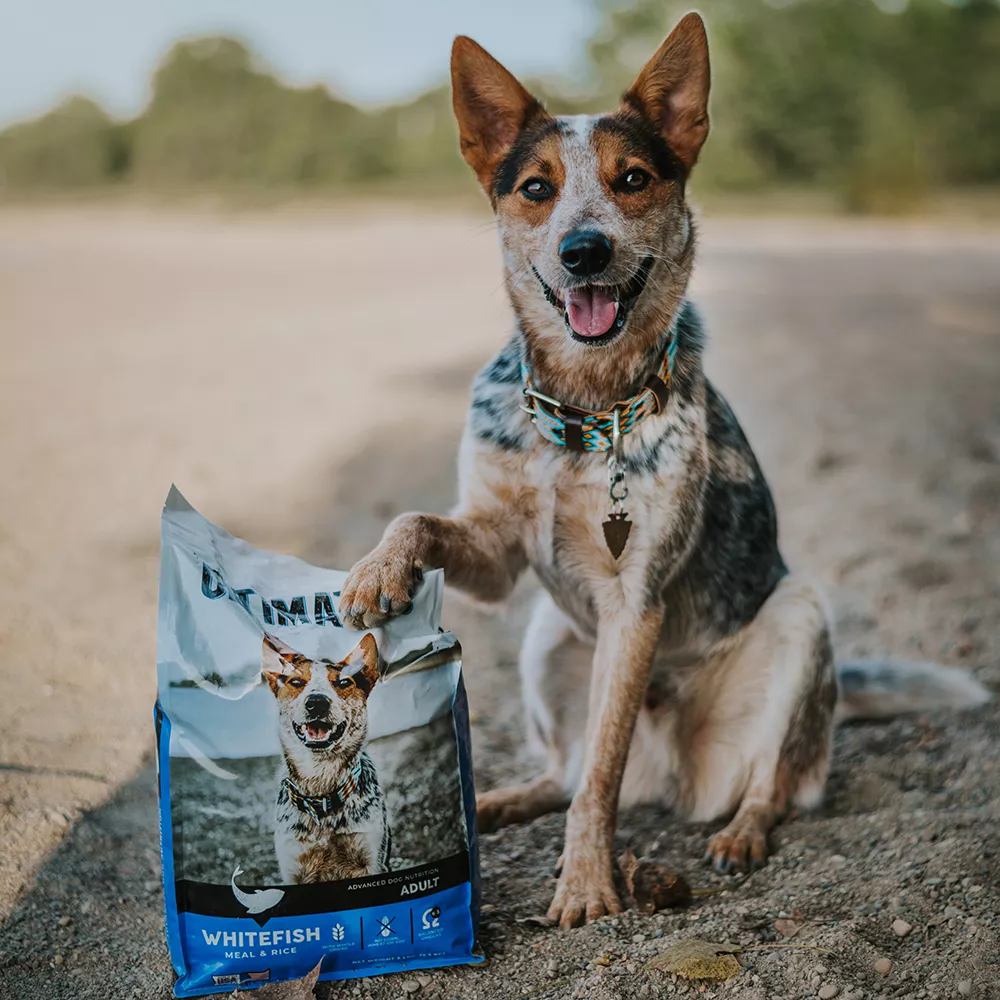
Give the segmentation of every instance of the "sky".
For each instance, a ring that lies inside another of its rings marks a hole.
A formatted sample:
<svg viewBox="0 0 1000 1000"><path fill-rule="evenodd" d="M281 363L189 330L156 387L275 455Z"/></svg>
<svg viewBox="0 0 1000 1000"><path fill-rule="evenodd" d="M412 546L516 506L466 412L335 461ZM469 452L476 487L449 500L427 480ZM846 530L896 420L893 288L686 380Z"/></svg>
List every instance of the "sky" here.
<svg viewBox="0 0 1000 1000"><path fill-rule="evenodd" d="M446 78L450 42L456 33L470 34L516 73L537 75L572 74L596 19L590 0L0 0L0 125L46 111L71 93L91 95L117 116L137 114L147 99L150 73L161 56L179 38L208 33L227 33L243 38L288 81L301 84L326 82L335 93L361 104L378 105L409 97Z"/></svg>

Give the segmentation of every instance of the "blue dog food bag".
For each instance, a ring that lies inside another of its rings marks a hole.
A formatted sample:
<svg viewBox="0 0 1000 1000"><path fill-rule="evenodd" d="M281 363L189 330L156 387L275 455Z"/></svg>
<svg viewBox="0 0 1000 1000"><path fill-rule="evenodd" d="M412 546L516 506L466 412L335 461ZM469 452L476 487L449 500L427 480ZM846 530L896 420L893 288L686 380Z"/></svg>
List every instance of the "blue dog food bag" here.
<svg viewBox="0 0 1000 1000"><path fill-rule="evenodd" d="M232 992L307 976L319 966L322 981L481 961L474 951L480 900L468 713L458 641L439 627L444 577L428 571L409 612L382 628L360 633L343 627L337 603L346 574L254 548L205 520L173 488L164 506L157 644L158 699L155 711L161 844L168 944L179 997Z"/></svg>

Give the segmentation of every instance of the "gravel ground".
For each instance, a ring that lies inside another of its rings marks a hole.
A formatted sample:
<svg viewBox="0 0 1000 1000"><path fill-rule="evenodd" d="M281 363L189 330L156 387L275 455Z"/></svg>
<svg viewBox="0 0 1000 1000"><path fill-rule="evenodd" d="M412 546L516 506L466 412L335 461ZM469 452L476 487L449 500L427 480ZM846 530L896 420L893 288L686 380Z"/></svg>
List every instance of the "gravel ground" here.
<svg viewBox="0 0 1000 1000"><path fill-rule="evenodd" d="M1 487L0 565L12 567L1 628L14 662L33 651L39 685L8 669L0 702L0 915L0 996L6 1000L167 1000L171 978L163 941L149 716L157 503L172 476L206 514L244 537L330 565L346 566L372 544L389 515L411 507L445 510L453 493L454 456L469 375L504 333L495 255L472 218L188 220L23 213L0 233L0 331L9 354L14 331L34 330L14 366L0 373L0 416L10 426L32 387L51 401L34 424L2 443L6 469L38 463L37 490L24 497L25 475ZM707 366L743 420L778 497L786 557L821 580L839 621L839 653L931 658L967 667L1000 692L1000 235L924 227L746 222L708 224L694 291L713 339ZM778 829L772 863L745 882L713 875L697 865L711 828L681 823L653 806L622 813L618 841L685 874L696 887L726 888L685 908L648 916L632 912L566 933L540 926L562 837L559 816L489 836L482 842L484 966L320 986L324 998L625 998L682 994L766 1000L812 997L1000 997L1000 702L963 715L931 714L841 729L826 804ZM506 611L494 616L449 598L444 621L462 639L472 709L478 784L484 788L533 773L521 743L515 656L532 582L527 579ZM424 272L352 356L343 337L326 349L330 369L314 363L325 342L325 314L356 317L374 290L328 265L346 253L362 275L388 239L413 246L406 259L444 262ZM643 968L664 947L690 937L741 945L742 973L724 985L691 986ZM247 392L267 361L264 330L289 332L284 361L300 352L308 385L273 402L285 424ZM212 317L176 323L177 339L125 342L144 321L195 286ZM58 570L81 593L91 572L100 582L86 622L37 601ZM193 381L242 422L212 438L182 406ZM80 328L97 358L86 371L103 403L97 409L74 406L81 368L72 361ZM374 361L390 402L374 417L356 406ZM68 312L66 259L89 270L91 295ZM314 389L329 377L337 410L325 442ZM152 358L157 369L142 400L119 384ZM252 467L256 448L269 455L265 475ZM477 301L482 301L482 330L468 331ZM298 406L307 435L288 432ZM172 413L177 423L149 439ZM193 376L191 352L205 346Z"/></svg>

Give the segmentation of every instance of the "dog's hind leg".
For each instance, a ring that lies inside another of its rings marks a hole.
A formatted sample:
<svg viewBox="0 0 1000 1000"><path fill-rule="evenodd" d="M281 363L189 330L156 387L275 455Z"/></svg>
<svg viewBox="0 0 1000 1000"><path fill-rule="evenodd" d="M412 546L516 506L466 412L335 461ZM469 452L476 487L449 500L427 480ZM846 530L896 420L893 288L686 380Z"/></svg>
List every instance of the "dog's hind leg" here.
<svg viewBox="0 0 1000 1000"><path fill-rule="evenodd" d="M525 636L519 662L529 747L544 754L547 762L544 772L531 781L483 793L477 797L478 826L481 831L488 832L513 823L526 822L541 815L566 808L578 778L582 760L589 680L593 649L577 638L568 619L544 591L538 595Z"/></svg>
<svg viewBox="0 0 1000 1000"><path fill-rule="evenodd" d="M766 861L768 832L792 806L811 807L820 801L828 770L837 687L827 616L818 592L809 584L790 576L782 581L735 643L706 665L704 676L692 675L687 704L682 712L682 799L690 818L701 822L736 811L730 823L709 841L706 857L721 870L758 866Z"/></svg>

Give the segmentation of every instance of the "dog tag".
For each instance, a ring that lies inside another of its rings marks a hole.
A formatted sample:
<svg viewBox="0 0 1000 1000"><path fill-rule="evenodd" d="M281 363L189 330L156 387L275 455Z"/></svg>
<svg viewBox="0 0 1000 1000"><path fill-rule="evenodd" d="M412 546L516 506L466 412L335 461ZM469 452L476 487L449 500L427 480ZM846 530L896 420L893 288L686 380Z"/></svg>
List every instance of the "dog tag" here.
<svg viewBox="0 0 1000 1000"><path fill-rule="evenodd" d="M617 560L623 551L627 542L632 524L628 520L628 514L624 512L612 512L602 526L606 543L613 556Z"/></svg>

